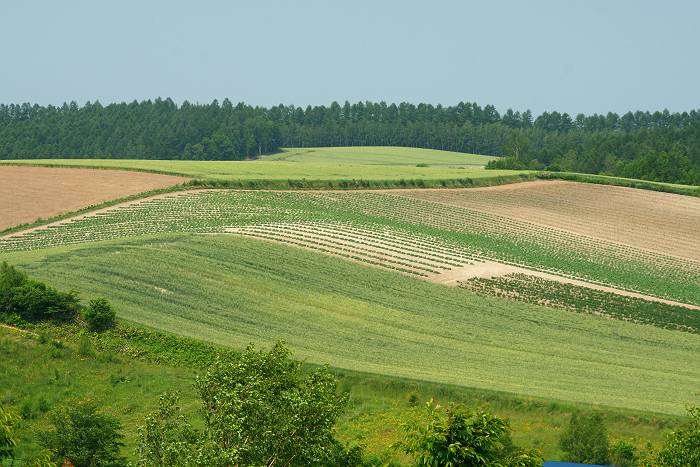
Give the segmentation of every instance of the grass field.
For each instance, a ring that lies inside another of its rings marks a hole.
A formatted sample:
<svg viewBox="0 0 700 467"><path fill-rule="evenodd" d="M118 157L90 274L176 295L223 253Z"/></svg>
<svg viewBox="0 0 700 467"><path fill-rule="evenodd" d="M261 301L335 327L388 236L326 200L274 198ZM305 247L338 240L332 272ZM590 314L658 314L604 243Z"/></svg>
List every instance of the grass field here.
<svg viewBox="0 0 700 467"><path fill-rule="evenodd" d="M122 453L133 459L136 443L136 430L148 413L156 408L158 395L165 391L180 391L183 410L197 423L199 414L192 382L200 367L186 364L179 360L180 349L188 349L187 357L209 351L181 339L173 345L163 346L164 336L143 329L138 340L119 337L134 334L135 328L119 325L121 329L93 339L94 345L89 355L78 351L78 333L51 326L42 326L43 343L38 337L0 327L0 376L4 384L0 388L0 401L23 413L24 419L18 429L19 440L18 459L22 460L37 451L35 431L47 428L46 416L49 411L76 400L92 399L104 406L106 411L119 419L124 428L127 443ZM572 404L554 400L518 397L502 393L336 370L341 391L350 394L350 403L336 427L340 439L348 443L363 445L370 456L381 462L406 461L389 446L401 438L400 423L421 416L421 403L433 397L442 403L453 402L482 407L508 419L514 430L514 441L519 445L541 449L547 459L561 458L556 441L572 412L594 410L602 412L612 439L625 439L643 449L647 442L659 444L665 433L679 423L679 418L651 413ZM169 363L154 363L142 356L148 345L157 350L148 354L152 360L161 360L176 351ZM116 353L113 349L128 346L140 353L141 357Z"/></svg>
<svg viewBox="0 0 700 467"><path fill-rule="evenodd" d="M517 174L525 172L508 170L486 171L482 167L493 157L443 151L409 148L358 147L354 148L311 148L286 150L280 154L265 156L258 160L240 161L190 161L160 160L75 159L18 160L0 162L18 164L141 170L179 175L207 180L303 180L385 180L414 179L435 180L466 178L487 178ZM427 165L418 167L419 163Z"/></svg>
<svg viewBox="0 0 700 467"><path fill-rule="evenodd" d="M8 258L31 274L64 288L74 287L88 296L99 294L111 297L123 318L160 329L237 348L252 342L267 345L282 338L301 358L313 363L328 363L339 368L551 398L678 414L686 402L698 402L697 384L700 379L700 370L695 363L700 346L698 335L565 312L497 298L482 297L465 290L446 287L285 246L231 236L164 236L49 251L11 254Z"/></svg>

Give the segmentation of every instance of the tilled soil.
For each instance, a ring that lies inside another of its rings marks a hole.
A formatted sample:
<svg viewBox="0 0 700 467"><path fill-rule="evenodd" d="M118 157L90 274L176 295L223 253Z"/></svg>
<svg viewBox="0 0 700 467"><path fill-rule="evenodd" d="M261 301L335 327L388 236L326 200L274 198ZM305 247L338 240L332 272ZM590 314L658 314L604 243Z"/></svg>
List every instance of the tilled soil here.
<svg viewBox="0 0 700 467"><path fill-rule="evenodd" d="M563 181L537 181L474 189L412 190L392 191L393 195L422 199L447 205L472 209L508 217L562 230L700 262L700 198L666 193L620 187Z"/></svg>
<svg viewBox="0 0 700 467"><path fill-rule="evenodd" d="M183 183L189 179L182 177L142 172L114 170L11 166L1 165L0 170L0 230L21 224L30 223L40 218L47 218L93 205L130 195Z"/></svg>

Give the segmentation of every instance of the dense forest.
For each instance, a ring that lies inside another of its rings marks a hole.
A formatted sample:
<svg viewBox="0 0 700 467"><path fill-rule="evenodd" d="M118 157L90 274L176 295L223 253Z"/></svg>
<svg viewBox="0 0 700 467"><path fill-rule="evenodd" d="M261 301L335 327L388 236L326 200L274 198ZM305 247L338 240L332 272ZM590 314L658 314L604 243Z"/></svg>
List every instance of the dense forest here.
<svg viewBox="0 0 700 467"><path fill-rule="evenodd" d="M301 108L294 106L254 107L241 103L234 105L228 99L207 104L175 103L169 98L104 105L89 102L82 106L73 102L59 107L24 104L0 105L0 159L55 158L123 158L213 160L239 160L277 151L281 147L348 146L382 145L418 147L505 156L490 165L494 168L524 168L608 174L634 178L700 185L700 112L629 112L621 116L617 114L571 116L565 113L546 112L536 117L529 111L507 111L501 115L492 105L482 107L474 103L460 103L454 106L373 103L363 102Z"/></svg>

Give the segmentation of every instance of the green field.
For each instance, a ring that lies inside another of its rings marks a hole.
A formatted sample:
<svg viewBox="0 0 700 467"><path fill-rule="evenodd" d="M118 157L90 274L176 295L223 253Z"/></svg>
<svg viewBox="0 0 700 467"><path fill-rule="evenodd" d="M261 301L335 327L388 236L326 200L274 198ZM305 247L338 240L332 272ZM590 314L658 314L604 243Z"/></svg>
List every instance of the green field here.
<svg viewBox="0 0 700 467"><path fill-rule="evenodd" d="M496 298L483 297L466 290L446 287L285 246L231 236L205 236L180 235L154 237L35 252L9 254L8 258L31 274L63 288L75 287L87 297L98 294L112 298L122 318L171 332L241 349L250 342L269 345L280 338L288 343L296 355L312 363L328 363L338 368L550 398L677 414L682 412L684 403L697 402L700 368L695 364L700 348L699 335L572 313Z"/></svg>
<svg viewBox="0 0 700 467"><path fill-rule="evenodd" d="M406 179L439 180L465 178L487 178L518 174L524 172L508 170L484 171L483 166L494 157L443 151L410 148L356 147L352 148L316 148L290 149L276 155L264 156L258 160L236 161L195 161L107 159L51 159L0 161L2 163L78 167L90 167L141 170L182 175L205 180L302 180L393 180ZM416 167L425 163L427 167Z"/></svg>

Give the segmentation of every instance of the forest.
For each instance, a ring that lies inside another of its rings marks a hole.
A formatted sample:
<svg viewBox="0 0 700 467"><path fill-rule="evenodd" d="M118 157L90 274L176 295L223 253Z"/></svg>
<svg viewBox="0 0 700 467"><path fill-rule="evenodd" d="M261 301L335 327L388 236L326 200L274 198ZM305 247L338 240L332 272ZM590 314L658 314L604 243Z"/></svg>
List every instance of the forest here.
<svg viewBox="0 0 700 467"><path fill-rule="evenodd" d="M0 159L94 158L215 160L243 160L275 152L283 147L360 146L405 146L502 156L488 167L592 173L687 184L700 184L700 110L672 114L668 111L615 113L573 116L554 111L535 116L529 110L498 112L494 106L465 102L452 106L402 103L398 104L363 102L301 107L282 105L267 108L233 103L227 99L206 104L176 103L169 98L103 105L89 102L81 106L74 102L61 105L0 104Z"/></svg>

